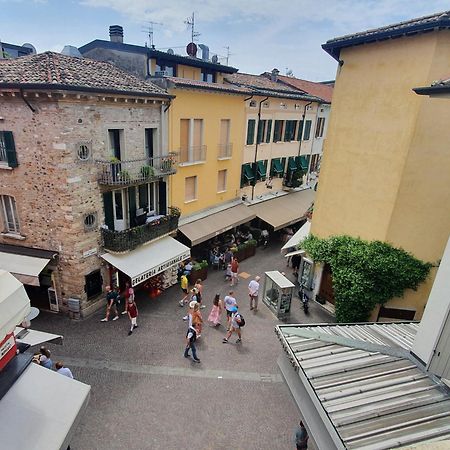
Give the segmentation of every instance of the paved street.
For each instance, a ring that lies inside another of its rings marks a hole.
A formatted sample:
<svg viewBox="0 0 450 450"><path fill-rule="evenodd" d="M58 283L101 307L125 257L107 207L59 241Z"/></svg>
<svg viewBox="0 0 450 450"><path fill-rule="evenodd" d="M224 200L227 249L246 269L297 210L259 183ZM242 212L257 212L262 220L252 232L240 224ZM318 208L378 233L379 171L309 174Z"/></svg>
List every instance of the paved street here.
<svg viewBox="0 0 450 450"><path fill-rule="evenodd" d="M64 346L51 346L54 361L61 358L73 371L75 378L93 386L89 406L71 446L72 450L111 449L245 449L294 449L292 437L294 428L299 418L299 412L279 372L276 361L282 350L273 330L278 321L261 302L258 313L249 312L247 286L250 279L241 279L235 293L246 323L243 333L243 343L236 345L233 338L229 344L222 344L225 328L214 329L206 325L197 346L201 364L196 364L183 357L186 324L181 319L187 308L178 307L181 291L177 285L153 300L140 295L137 301L139 309L139 328L128 338L129 321L124 315L116 322L100 323L104 309L85 321L76 322L44 312L32 323L34 328L65 335ZM286 270L285 261L279 254L280 243L265 250L258 250L255 256L241 263L240 270L254 276L268 270ZM204 303L208 307L202 311L205 322L215 293L220 291L222 298L230 288L223 278L223 272L210 270L204 285ZM332 318L316 304L311 304L309 317L305 317L296 296L290 322L329 322ZM291 277L291 268L286 273Z"/></svg>

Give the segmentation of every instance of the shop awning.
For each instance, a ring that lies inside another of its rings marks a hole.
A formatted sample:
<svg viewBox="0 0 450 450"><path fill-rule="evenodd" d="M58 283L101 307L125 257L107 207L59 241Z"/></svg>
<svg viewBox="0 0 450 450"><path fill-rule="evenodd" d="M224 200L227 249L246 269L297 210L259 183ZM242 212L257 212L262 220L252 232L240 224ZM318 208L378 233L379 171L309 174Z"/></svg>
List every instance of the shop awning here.
<svg viewBox="0 0 450 450"><path fill-rule="evenodd" d="M297 255L304 255L305 253L305 251L303 250L297 250L290 252L285 255L285 258L291 257Z"/></svg>
<svg viewBox="0 0 450 450"><path fill-rule="evenodd" d="M253 180L255 178L254 173L250 164L245 164L244 167L244 177L249 181Z"/></svg>
<svg viewBox="0 0 450 450"><path fill-rule="evenodd" d="M301 170L306 171L308 170L308 157L303 155L301 155L299 160L298 165Z"/></svg>
<svg viewBox="0 0 450 450"><path fill-rule="evenodd" d="M20 376L0 401L0 425L1 447L9 450L38 449L54 450L67 449L88 403L90 390L90 386L62 375L38 365L31 363Z"/></svg>
<svg viewBox="0 0 450 450"><path fill-rule="evenodd" d="M291 171L296 171L297 169L297 165L295 159L292 157L291 156L288 160L288 169Z"/></svg>
<svg viewBox="0 0 450 450"><path fill-rule="evenodd" d="M248 209L252 211L255 215L269 224L273 227L275 231L304 219L307 212L314 200L315 191L310 189L300 191L291 193L272 199L252 205Z"/></svg>
<svg viewBox="0 0 450 450"><path fill-rule="evenodd" d="M279 174L284 172L280 159L274 159L273 162L273 172Z"/></svg>
<svg viewBox="0 0 450 450"><path fill-rule="evenodd" d="M264 178L266 175L266 167L263 161L257 161L257 170L259 177Z"/></svg>
<svg viewBox="0 0 450 450"><path fill-rule="evenodd" d="M107 262L127 275L131 278L131 283L133 287L190 257L190 249L181 243L171 237L168 236L143 246L124 254L118 254L106 253L100 256Z"/></svg>
<svg viewBox="0 0 450 450"><path fill-rule="evenodd" d="M0 251L0 268L9 272L15 276L20 281L24 284L39 286L39 279L38 277L41 272L49 262L51 258L47 258L24 255L5 252Z"/></svg>
<svg viewBox="0 0 450 450"><path fill-rule="evenodd" d="M250 221L251 220L256 217L255 212L248 207L242 204L237 205L222 211L210 215L179 227L179 229L191 242L192 246L196 245L218 235L219 235L235 227Z"/></svg>
<svg viewBox="0 0 450 450"><path fill-rule="evenodd" d="M282 250L284 250L292 247L296 247L299 243L302 240L308 236L309 236L311 226L311 222L307 221L300 228L287 242L282 248Z"/></svg>

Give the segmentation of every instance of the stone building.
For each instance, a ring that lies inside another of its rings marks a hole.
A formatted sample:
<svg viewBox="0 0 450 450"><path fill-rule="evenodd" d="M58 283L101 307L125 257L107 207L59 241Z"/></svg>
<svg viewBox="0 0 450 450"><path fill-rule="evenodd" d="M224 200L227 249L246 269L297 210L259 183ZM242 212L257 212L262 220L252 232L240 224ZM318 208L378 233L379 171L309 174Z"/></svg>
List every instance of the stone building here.
<svg viewBox="0 0 450 450"><path fill-rule="evenodd" d="M83 316L97 309L105 284L119 284L122 289L126 280L135 285L165 271L190 254L166 235L177 228L178 214L168 203L168 179L176 170L175 154L169 153L164 135L167 133L166 114L171 98L163 89L127 73L108 63L48 52L0 62L0 215L1 219L0 248L0 267L13 273L24 283L33 305L58 311L79 310ZM146 244L144 255L141 245L157 239L156 247ZM130 259L135 261L134 267L130 268Z"/></svg>

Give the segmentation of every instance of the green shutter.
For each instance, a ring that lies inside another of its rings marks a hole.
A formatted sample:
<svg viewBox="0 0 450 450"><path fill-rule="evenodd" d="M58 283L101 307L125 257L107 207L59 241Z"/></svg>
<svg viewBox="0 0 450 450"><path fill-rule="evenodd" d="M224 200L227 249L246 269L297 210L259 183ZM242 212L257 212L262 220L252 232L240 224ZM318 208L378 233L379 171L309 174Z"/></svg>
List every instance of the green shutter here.
<svg viewBox="0 0 450 450"><path fill-rule="evenodd" d="M135 226L136 224L136 187L132 186L128 188L128 195L129 215L129 222L131 226Z"/></svg>
<svg viewBox="0 0 450 450"><path fill-rule="evenodd" d="M257 142L258 144L263 142L264 138L265 125L266 121L267 120L259 120L258 124L257 137Z"/></svg>
<svg viewBox="0 0 450 450"><path fill-rule="evenodd" d="M268 120L267 123L266 137L266 141L264 142L268 143L270 142L272 127L272 120Z"/></svg>
<svg viewBox="0 0 450 450"><path fill-rule="evenodd" d="M248 120L247 137L247 145L251 145L254 143L255 125L255 121L254 119L250 119Z"/></svg>
<svg viewBox="0 0 450 450"><path fill-rule="evenodd" d="M312 123L311 120L306 120L305 125L305 129L303 137L304 140L308 140L310 139L311 123Z"/></svg>
<svg viewBox="0 0 450 450"><path fill-rule="evenodd" d="M266 177L267 167L267 161L265 161L259 160L261 161L257 161L257 179L260 180L264 181Z"/></svg>
<svg viewBox="0 0 450 450"><path fill-rule="evenodd" d="M7 160L8 162L8 166L12 168L18 167L18 164L13 134L11 131L4 131L3 133L6 151Z"/></svg>
<svg viewBox="0 0 450 450"><path fill-rule="evenodd" d="M108 226L109 230L115 231L114 230L114 223L113 202L113 195L112 191L107 192L103 193L104 210L105 220L105 224Z"/></svg>
<svg viewBox="0 0 450 450"><path fill-rule="evenodd" d="M297 139L295 140L300 141L302 139L303 127L303 120L301 120L300 122L299 120L299 125L297 133Z"/></svg>

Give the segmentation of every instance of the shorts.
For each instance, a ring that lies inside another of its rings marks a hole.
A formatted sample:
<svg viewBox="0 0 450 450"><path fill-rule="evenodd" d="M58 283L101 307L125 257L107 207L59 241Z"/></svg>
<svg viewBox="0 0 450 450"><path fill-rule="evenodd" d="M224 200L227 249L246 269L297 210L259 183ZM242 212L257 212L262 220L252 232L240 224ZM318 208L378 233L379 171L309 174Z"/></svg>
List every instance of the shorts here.
<svg viewBox="0 0 450 450"><path fill-rule="evenodd" d="M131 319L131 323L133 326L137 325L137 317L132 317Z"/></svg>
<svg viewBox="0 0 450 450"><path fill-rule="evenodd" d="M227 310L226 309L227 315L227 317L231 317L233 313L231 311Z"/></svg>
<svg viewBox="0 0 450 450"><path fill-rule="evenodd" d="M238 274L237 272L231 272L232 279L233 278L237 278Z"/></svg>
<svg viewBox="0 0 450 450"><path fill-rule="evenodd" d="M187 294L188 294L188 292L187 288L181 288L184 293Z"/></svg>

